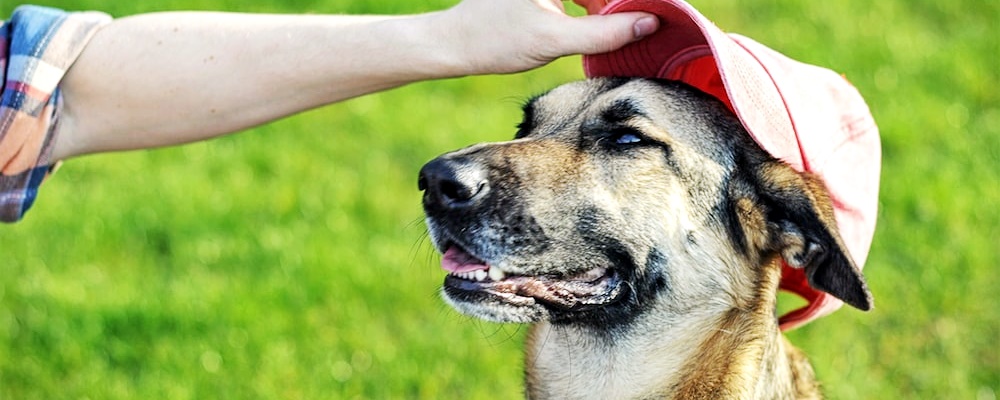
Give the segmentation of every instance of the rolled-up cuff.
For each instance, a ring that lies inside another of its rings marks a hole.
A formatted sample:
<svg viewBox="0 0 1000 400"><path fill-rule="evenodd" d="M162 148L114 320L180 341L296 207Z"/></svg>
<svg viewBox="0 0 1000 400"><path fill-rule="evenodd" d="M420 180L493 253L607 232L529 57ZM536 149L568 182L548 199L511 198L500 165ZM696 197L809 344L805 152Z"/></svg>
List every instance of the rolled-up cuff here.
<svg viewBox="0 0 1000 400"><path fill-rule="evenodd" d="M111 21L110 15L98 12L81 12L69 13L52 8L33 6L22 6L15 9L10 19L0 24L0 66L5 67L0 98L0 222L19 221L34 202L40 185L53 169L51 151L57 131L60 94L57 87L67 71L99 28Z"/></svg>

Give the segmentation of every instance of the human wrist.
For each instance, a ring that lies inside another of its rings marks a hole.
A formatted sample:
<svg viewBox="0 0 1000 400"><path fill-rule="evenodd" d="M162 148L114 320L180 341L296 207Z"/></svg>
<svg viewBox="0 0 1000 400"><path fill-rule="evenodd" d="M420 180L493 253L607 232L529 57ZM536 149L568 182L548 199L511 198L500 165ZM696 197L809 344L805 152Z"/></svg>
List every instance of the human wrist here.
<svg viewBox="0 0 1000 400"><path fill-rule="evenodd" d="M394 48L383 53L392 58L384 60L387 74L391 74L403 84L417 81L458 77L474 74L478 72L468 61L466 45L462 40L456 40L452 23L444 12L432 12L386 19L376 28L377 36L373 49L388 45Z"/></svg>

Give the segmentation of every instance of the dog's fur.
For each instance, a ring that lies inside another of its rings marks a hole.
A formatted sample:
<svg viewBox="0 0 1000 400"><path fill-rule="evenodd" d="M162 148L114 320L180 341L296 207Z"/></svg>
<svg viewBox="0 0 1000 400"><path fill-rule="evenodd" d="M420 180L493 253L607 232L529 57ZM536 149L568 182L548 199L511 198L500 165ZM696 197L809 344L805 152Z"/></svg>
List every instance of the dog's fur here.
<svg viewBox="0 0 1000 400"><path fill-rule="evenodd" d="M815 398L820 396L809 362L780 334L774 310L783 261L795 268L804 268L812 286L867 311L872 297L837 233L830 201L819 179L793 170L760 149L723 104L681 83L640 79L595 79L564 85L528 102L514 141L476 145L438 157L421 169L420 183L431 239L452 263L463 267L446 277L443 297L461 312L494 321L532 323L525 359L527 398L659 398L712 399Z"/></svg>

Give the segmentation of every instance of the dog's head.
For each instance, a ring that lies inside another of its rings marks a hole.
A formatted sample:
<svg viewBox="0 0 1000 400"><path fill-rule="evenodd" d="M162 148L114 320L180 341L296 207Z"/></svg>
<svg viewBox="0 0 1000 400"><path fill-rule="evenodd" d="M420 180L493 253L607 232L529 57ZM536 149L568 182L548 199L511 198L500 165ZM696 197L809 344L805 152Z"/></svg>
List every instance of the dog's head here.
<svg viewBox="0 0 1000 400"><path fill-rule="evenodd" d="M480 144L437 157L422 168L419 179L431 240L443 254L442 266L449 272L442 290L447 301L464 313L494 321L596 324L602 328L626 323L652 307L666 307L679 314L709 306L734 307L751 294L760 264L778 254L791 266L805 269L812 285L864 310L871 307L871 298L858 268L852 262L836 231L833 214L821 182L771 158L753 142L736 118L718 101L681 83L640 79L596 79L566 84L528 102L514 141Z"/></svg>

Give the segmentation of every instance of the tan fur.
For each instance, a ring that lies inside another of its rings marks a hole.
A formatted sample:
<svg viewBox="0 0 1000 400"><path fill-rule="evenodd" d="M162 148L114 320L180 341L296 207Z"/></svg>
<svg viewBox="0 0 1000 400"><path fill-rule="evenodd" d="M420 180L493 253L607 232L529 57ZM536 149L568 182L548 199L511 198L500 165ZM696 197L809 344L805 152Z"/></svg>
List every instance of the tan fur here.
<svg viewBox="0 0 1000 400"><path fill-rule="evenodd" d="M682 399L744 399L763 398L786 399L809 399L821 397L810 366L801 353L779 334L774 316L775 301L781 270L780 260L774 257L761 267L756 293L744 309L732 309L712 335L705 340L697 352L698 357L690 362L680 382L668 397Z"/></svg>

